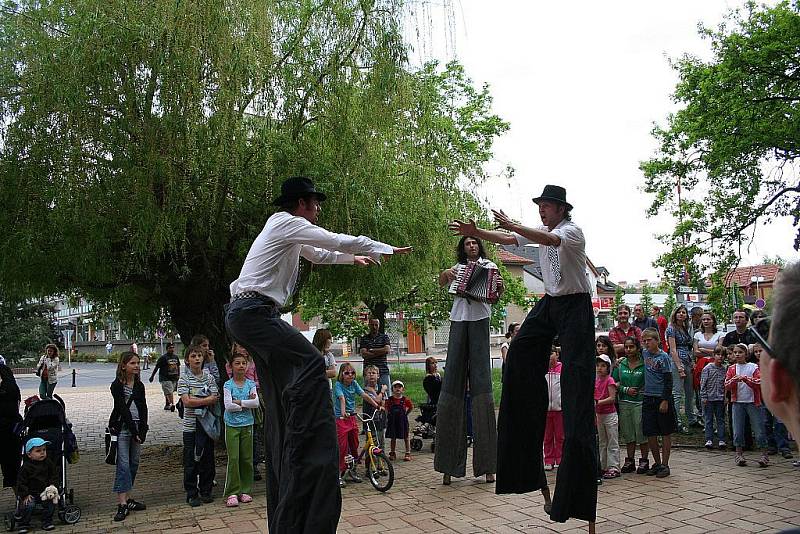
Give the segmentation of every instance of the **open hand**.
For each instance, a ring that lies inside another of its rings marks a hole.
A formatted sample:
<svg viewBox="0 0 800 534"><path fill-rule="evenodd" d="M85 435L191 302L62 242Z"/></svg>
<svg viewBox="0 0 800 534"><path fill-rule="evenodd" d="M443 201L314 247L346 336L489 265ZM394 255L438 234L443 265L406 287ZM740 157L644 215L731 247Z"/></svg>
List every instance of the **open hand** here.
<svg viewBox="0 0 800 534"><path fill-rule="evenodd" d="M405 247L393 247L393 255L397 255L408 254L412 252L414 247L408 246Z"/></svg>
<svg viewBox="0 0 800 534"><path fill-rule="evenodd" d="M455 235L470 236L475 236L477 233L477 227L475 221L471 218L468 223L460 220L455 220L449 223L448 227Z"/></svg>
<svg viewBox="0 0 800 534"><path fill-rule="evenodd" d="M363 266L376 265L379 263L372 258L368 256L355 256L353 264L359 266Z"/></svg>
<svg viewBox="0 0 800 534"><path fill-rule="evenodd" d="M515 223L512 219L505 214L503 210L492 210L493 215L496 223L498 227L504 229L508 230L512 230Z"/></svg>

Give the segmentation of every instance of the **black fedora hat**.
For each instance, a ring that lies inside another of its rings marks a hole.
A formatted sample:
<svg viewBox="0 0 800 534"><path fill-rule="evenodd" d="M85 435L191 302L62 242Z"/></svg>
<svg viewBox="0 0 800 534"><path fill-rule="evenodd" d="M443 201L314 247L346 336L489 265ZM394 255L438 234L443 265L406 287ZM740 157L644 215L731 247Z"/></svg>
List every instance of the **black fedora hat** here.
<svg viewBox="0 0 800 534"><path fill-rule="evenodd" d="M532 199L534 203L539 204L540 201L545 200L557 202L565 205L569 211L574 207L566 201L566 191L564 187L553 185L546 185L541 195L538 197Z"/></svg>
<svg viewBox="0 0 800 534"><path fill-rule="evenodd" d="M279 206L285 202L298 199L310 195L315 195L321 202L327 198L325 194L316 190L313 181L309 178L305 176L295 176L287 179L281 185L281 194L273 200L273 205Z"/></svg>

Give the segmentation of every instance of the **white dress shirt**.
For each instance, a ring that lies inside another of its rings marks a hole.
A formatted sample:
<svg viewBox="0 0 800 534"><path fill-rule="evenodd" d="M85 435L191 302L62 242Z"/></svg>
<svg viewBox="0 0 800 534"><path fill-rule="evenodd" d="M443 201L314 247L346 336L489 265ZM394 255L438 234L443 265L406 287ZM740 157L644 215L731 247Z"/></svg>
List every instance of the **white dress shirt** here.
<svg viewBox="0 0 800 534"><path fill-rule="evenodd" d="M304 218L280 210L268 219L264 228L254 241L245 260L238 279L231 283L230 292L232 296L242 292L255 291L270 298L281 306L285 305L291 297L298 276L300 255L315 264L353 264L355 254L367 255L380 262L381 254L393 254L393 249L390 245L362 236L355 237L350 235L333 233L313 224Z"/></svg>
<svg viewBox="0 0 800 534"><path fill-rule="evenodd" d="M552 230L545 226L539 226L538 230L555 234L559 236L561 240L560 246L552 247L539 244L539 259L545 291L549 295L555 297L581 293L592 293L591 284L586 273L587 260L585 250L585 240L582 230L574 223L564 219ZM560 279L557 280L548 255L550 248L555 248L558 259L560 274ZM515 233L518 245L533 243L528 239Z"/></svg>

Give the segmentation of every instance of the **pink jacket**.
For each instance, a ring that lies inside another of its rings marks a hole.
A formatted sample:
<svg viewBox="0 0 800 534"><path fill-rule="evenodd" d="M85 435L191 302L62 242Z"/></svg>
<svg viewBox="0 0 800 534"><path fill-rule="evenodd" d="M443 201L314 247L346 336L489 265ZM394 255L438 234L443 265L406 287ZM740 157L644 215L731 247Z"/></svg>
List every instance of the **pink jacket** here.
<svg viewBox="0 0 800 534"><path fill-rule="evenodd" d="M754 404L757 406L761 406L760 370L757 366L752 377L743 377L743 382L753 390L754 396ZM738 392L738 383L732 379L736 374L736 363L728 367L726 374L726 378L724 383L725 389L731 392L731 401L736 403Z"/></svg>

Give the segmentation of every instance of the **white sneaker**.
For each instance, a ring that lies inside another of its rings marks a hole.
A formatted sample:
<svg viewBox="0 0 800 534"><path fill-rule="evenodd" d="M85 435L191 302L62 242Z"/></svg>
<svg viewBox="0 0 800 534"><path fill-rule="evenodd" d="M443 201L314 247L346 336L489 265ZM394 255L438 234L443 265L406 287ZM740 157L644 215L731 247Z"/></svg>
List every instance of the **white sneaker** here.
<svg viewBox="0 0 800 534"><path fill-rule="evenodd" d="M705 443L705 448L710 449L714 448L711 440L707 440Z"/></svg>
<svg viewBox="0 0 800 534"><path fill-rule="evenodd" d="M553 465L549 464L545 464L544 466L544 470L547 471L552 471L553 469Z"/></svg>

